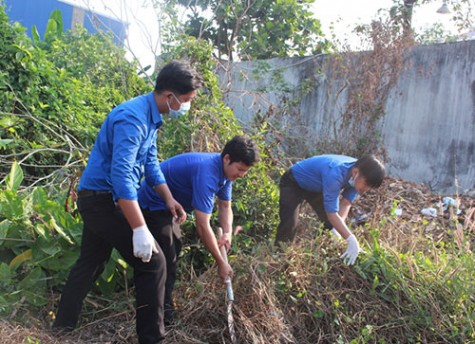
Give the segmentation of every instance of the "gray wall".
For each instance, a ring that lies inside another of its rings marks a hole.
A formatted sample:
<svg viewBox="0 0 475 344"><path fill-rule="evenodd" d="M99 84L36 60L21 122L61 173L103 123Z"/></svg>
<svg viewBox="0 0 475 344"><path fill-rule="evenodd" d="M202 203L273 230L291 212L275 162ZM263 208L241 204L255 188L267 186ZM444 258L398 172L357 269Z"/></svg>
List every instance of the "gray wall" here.
<svg viewBox="0 0 475 344"><path fill-rule="evenodd" d="M443 194L475 194L475 40L455 43L415 47L406 53L406 67L398 77L397 85L392 88L385 103L386 114L379 124L388 158L387 167L391 176L428 185L433 191ZM283 129L292 129L296 135L305 135L310 145L314 137L336 137L338 122L345 108L348 89L342 87L344 80L330 83L332 70L323 66L333 57L322 55L303 58L274 59L265 61L266 73L252 74L262 62L243 62L233 64L227 71L221 70L220 74L221 82L228 87L226 101L238 119L245 124L250 122L258 110L265 114L271 106L283 114L280 124ZM292 97L293 91L310 79L314 89L299 100L298 111L299 120L295 119L292 109L281 109L283 97ZM289 88L282 90L271 76L277 70L282 70L285 84Z"/></svg>

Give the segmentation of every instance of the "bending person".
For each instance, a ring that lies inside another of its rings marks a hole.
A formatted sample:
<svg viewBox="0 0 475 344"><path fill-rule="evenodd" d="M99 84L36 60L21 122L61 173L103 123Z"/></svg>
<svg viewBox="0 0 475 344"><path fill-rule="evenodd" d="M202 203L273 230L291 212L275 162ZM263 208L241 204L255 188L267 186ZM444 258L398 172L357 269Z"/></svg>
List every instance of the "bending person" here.
<svg viewBox="0 0 475 344"><path fill-rule="evenodd" d="M298 162L285 172L280 181L280 192L279 209L280 223L277 229L275 243L284 242L291 242L295 238L300 206L303 201L307 201L324 224L324 228L331 230L337 235L341 235L348 243L347 250L342 256L349 265L353 265L360 251L359 244L356 238L350 231L345 222L352 204L356 197L372 188L380 187L385 176L385 169L382 163L373 156L366 156L358 160L351 157L340 155L319 155Z"/></svg>
<svg viewBox="0 0 475 344"><path fill-rule="evenodd" d="M259 153L255 144L248 138L244 136L236 136L225 145L222 153L204 153L198 152L181 154L164 161L160 165L165 177L166 183L173 196L184 208L187 213L194 211L196 222L196 230L201 240L216 261L220 277L224 279L233 273L231 267L221 256L219 248L223 244L228 251L231 244L232 236L233 213L231 206L232 182L246 175L252 165L259 161ZM173 220L173 214L167 209L164 199L151 187L144 182L139 192L139 203L149 228L165 255L167 263L167 276L165 298L165 323L172 323L174 312L172 294L176 278L176 259L181 247L180 234L180 228ZM218 208L218 218L224 233L222 241L218 244L210 224L216 195Z"/></svg>

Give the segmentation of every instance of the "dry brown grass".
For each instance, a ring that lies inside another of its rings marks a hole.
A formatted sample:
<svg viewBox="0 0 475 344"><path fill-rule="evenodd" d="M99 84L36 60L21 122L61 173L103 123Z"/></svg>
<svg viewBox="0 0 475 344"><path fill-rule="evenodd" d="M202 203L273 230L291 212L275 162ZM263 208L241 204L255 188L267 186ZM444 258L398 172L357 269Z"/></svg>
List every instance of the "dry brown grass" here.
<svg viewBox="0 0 475 344"><path fill-rule="evenodd" d="M443 209L442 195L437 195L431 192L427 187L411 182L406 182L399 179L387 178L380 189L371 191L357 201L353 210L358 209L371 215L367 224L369 228L379 228L381 232L380 238L383 244L399 252L418 251L426 251L428 238L436 246L442 241L458 236L470 235L475 233L475 199L467 196L457 195L449 195L458 202L461 213L457 215L455 210L451 207L445 212ZM437 218L427 217L421 213L421 209L435 206L438 212ZM398 206L402 211L402 216L391 216L391 210L394 206L394 202L398 202ZM385 222L382 226L381 220Z"/></svg>

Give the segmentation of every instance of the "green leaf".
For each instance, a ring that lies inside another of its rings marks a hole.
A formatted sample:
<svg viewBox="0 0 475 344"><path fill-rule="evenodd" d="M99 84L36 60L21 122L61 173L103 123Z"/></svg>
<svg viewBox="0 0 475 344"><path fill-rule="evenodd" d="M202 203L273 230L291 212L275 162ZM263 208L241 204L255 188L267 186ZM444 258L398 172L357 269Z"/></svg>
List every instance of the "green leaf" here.
<svg viewBox="0 0 475 344"><path fill-rule="evenodd" d="M58 38L63 34L64 28L62 14L60 10L54 10L51 15L50 18L54 20L57 24L57 29L56 34Z"/></svg>
<svg viewBox="0 0 475 344"><path fill-rule="evenodd" d="M0 126L6 128L14 126L16 122L12 117L4 117L0 119Z"/></svg>
<svg viewBox="0 0 475 344"><path fill-rule="evenodd" d="M42 205L47 204L45 203L49 200L48 199L47 195L44 189L40 188L34 188L31 194L32 196L32 202L35 208L39 207Z"/></svg>
<svg viewBox="0 0 475 344"><path fill-rule="evenodd" d="M5 147L9 144L13 142L15 140L11 139L0 139L0 149L4 148Z"/></svg>
<svg viewBox="0 0 475 344"><path fill-rule="evenodd" d="M45 238L45 239L50 238L49 232L44 224L37 224L34 229L36 230L34 231L40 235L40 237Z"/></svg>
<svg viewBox="0 0 475 344"><path fill-rule="evenodd" d="M34 45L38 47L40 45L41 41L41 39L38 31L36 25L33 25L31 29L32 33L32 37Z"/></svg>
<svg viewBox="0 0 475 344"><path fill-rule="evenodd" d="M44 297L45 291L37 291L33 292L25 291L21 294L26 298L26 302L31 305L36 307L40 307L46 305L48 302L48 298Z"/></svg>
<svg viewBox="0 0 475 344"><path fill-rule="evenodd" d="M46 30L44 36L44 41L48 43L50 43L54 41L57 37L57 23L55 20L51 19L48 20L48 21Z"/></svg>
<svg viewBox="0 0 475 344"><path fill-rule="evenodd" d="M3 238L7 238L8 236L8 230L12 223L12 222L7 219L6 219L1 222L0 223L0 247L3 243Z"/></svg>
<svg viewBox="0 0 475 344"><path fill-rule="evenodd" d="M6 301L8 300L3 296L7 296L5 295L1 295L0 298L0 314L2 314L5 318L11 314L12 310L12 305L15 303L10 300Z"/></svg>
<svg viewBox="0 0 475 344"><path fill-rule="evenodd" d="M110 283L116 273L116 264L114 260L110 260L106 265L102 274L101 273L101 278L108 283Z"/></svg>
<svg viewBox="0 0 475 344"><path fill-rule="evenodd" d="M57 225L55 219L52 217L49 223L59 235L63 237L66 241L72 245L74 245L74 243L71 239L64 231L61 227Z"/></svg>
<svg viewBox="0 0 475 344"><path fill-rule="evenodd" d="M16 44L11 45L16 48L18 51L15 55L15 56L18 61L20 61L22 60L24 56L26 56L30 59L34 58L33 57L32 53L26 48L22 45Z"/></svg>
<svg viewBox="0 0 475 344"><path fill-rule="evenodd" d="M44 288L46 286L45 275L41 268L37 267L27 274L19 284L20 289L27 290L40 290Z"/></svg>
<svg viewBox="0 0 475 344"><path fill-rule="evenodd" d="M40 238L36 241L37 246L33 247L33 256L36 262L39 259L43 259L43 257L48 256L53 256L60 252L61 248L57 240L47 240Z"/></svg>
<svg viewBox="0 0 475 344"><path fill-rule="evenodd" d="M44 41L50 43L57 39L58 39L62 36L63 32L63 22L62 18L61 11L57 10L54 10L51 15L48 21L47 26L44 37Z"/></svg>
<svg viewBox="0 0 475 344"><path fill-rule="evenodd" d="M11 284L12 280L12 272L9 266L5 263L1 263L0 266L0 282L6 285Z"/></svg>
<svg viewBox="0 0 475 344"><path fill-rule="evenodd" d="M15 192L18 188L23 180L23 172L20 166L16 161L12 165L11 170L5 181L6 181L7 190L9 190Z"/></svg>

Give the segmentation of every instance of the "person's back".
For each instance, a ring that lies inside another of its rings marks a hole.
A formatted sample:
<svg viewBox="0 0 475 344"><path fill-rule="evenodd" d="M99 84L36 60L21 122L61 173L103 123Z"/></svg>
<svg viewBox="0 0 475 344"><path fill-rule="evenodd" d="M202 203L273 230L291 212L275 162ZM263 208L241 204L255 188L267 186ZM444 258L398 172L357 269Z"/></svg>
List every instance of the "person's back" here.
<svg viewBox="0 0 475 344"><path fill-rule="evenodd" d="M210 195L217 195L220 199L231 200L231 181L227 179L224 174L221 156L220 153L190 152L192 153L184 153L170 158L162 162L160 166L165 178L168 187L176 200L184 207L185 211L190 212L195 209L205 212L211 212L214 204L214 198ZM164 200L157 194L153 188L144 181L138 195L138 200L142 207L152 211L167 210Z"/></svg>
<svg viewBox="0 0 475 344"><path fill-rule="evenodd" d="M162 116L158 110L152 92L129 100L115 107L109 114L102 125L88 160L88 163L81 177L78 190L97 190L113 192L115 199L120 198L130 199L136 196L130 194L130 190L137 190L143 170L147 176L158 176L162 173L154 166L154 170L145 169L149 151L156 144L157 132L163 121ZM138 150L132 166L127 156L134 150ZM156 184L161 180L154 179L149 182Z"/></svg>
<svg viewBox="0 0 475 344"><path fill-rule="evenodd" d="M300 186L307 190L317 192L323 192L325 188L339 189L343 188L347 182L349 176L349 172L356 162L356 159L352 157L341 155L318 155L298 162L290 168L294 177ZM338 186L334 184L338 182Z"/></svg>

